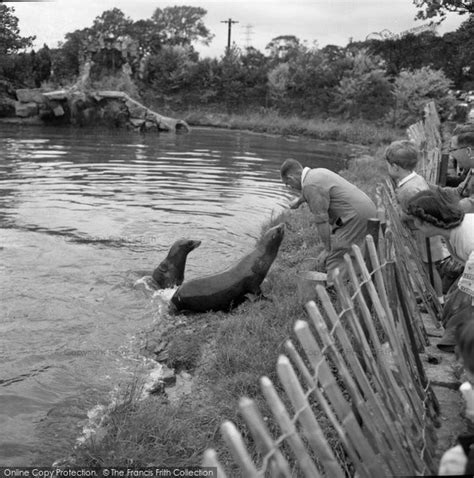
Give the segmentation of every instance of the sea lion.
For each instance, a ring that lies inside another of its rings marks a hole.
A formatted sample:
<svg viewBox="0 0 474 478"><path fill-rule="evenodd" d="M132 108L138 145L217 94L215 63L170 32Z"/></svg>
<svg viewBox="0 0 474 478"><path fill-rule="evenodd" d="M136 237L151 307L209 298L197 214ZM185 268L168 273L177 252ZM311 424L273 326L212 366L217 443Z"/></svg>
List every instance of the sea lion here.
<svg viewBox="0 0 474 478"><path fill-rule="evenodd" d="M201 243L201 241L190 240L186 239L180 239L175 242L170 249L167 256L153 272L152 277L161 289L173 287L182 284L184 279L184 271L188 253L198 247Z"/></svg>
<svg viewBox="0 0 474 478"><path fill-rule="evenodd" d="M280 223L267 231L252 252L242 258L237 264L222 272L212 275L187 281L182 284L171 298L171 302L177 311L185 310L196 312L219 311L228 311L242 303L245 299L246 294L261 295L260 286L272 264L277 254L284 235L284 224Z"/></svg>

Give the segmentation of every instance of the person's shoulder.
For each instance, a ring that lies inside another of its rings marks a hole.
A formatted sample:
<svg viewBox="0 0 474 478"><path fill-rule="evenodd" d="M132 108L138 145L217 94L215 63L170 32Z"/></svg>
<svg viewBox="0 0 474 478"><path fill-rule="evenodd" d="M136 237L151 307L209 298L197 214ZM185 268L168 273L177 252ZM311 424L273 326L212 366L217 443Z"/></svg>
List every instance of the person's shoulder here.
<svg viewBox="0 0 474 478"><path fill-rule="evenodd" d="M313 180L322 181L326 181L331 178L338 176L337 174L330 170L325 168L313 168L308 172L308 176L312 178Z"/></svg>
<svg viewBox="0 0 474 478"><path fill-rule="evenodd" d="M338 174L326 168L323 168L319 167L317 168L312 168L310 171L318 175L336 175Z"/></svg>

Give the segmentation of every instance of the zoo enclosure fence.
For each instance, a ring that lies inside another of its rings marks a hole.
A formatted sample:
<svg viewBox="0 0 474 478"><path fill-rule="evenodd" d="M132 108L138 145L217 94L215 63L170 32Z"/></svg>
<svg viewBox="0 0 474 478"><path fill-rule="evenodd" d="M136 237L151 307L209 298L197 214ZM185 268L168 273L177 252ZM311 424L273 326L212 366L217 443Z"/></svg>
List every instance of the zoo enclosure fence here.
<svg viewBox="0 0 474 478"><path fill-rule="evenodd" d="M421 475L436 474L434 425L439 411L439 404L425 373L420 356L429 342L417 301L423 302L434 325L439 328L441 308L429 280L424 272L417 246L399 219L392 185L388 182L378 189L377 202L385 212L386 224L381 225L378 220L370 221L371 235L366 236L365 251L354 245L351 254L345 257L349 278L336 277L335 286L337 297L334 303L323 286L316 286L317 298L305 304L308 320L298 320L294 325L295 340L288 340L285 345L286 354L279 356L276 367L281 387L277 387L268 377L261 377L260 384L262 392L281 433L276 439L270 432L255 402L245 397L240 400L239 409L259 452L257 457L251 455L246 446L243 435L232 422L226 421L221 426L222 436L242 476L253 478L267 476L317 478L321 476L340 478L349 475L374 478L393 475ZM437 119L436 111L427 106L425 123L429 123L421 135L420 125L413 129L421 140L419 146L427 150L421 168L428 179L437 174L441 156L441 139L433 122ZM220 478L227 477L214 449L207 449L204 455L203 465L216 467ZM344 451L343 456L336 456L327 435L327 428L320 424L329 423Z"/></svg>

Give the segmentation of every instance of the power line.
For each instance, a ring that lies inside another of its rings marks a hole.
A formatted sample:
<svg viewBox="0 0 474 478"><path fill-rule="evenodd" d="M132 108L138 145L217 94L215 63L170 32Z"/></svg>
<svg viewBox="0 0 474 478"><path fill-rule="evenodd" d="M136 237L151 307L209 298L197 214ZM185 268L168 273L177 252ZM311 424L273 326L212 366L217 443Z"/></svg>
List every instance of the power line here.
<svg viewBox="0 0 474 478"><path fill-rule="evenodd" d="M235 21L230 18L229 19L225 21L221 21L221 23L227 23L228 25L228 34L227 51L231 50L230 49L231 43L231 32L232 24L240 23L237 21Z"/></svg>
<svg viewBox="0 0 474 478"><path fill-rule="evenodd" d="M251 45L251 36L254 34L253 25L249 24L246 25L241 28L244 28L245 30L245 44L246 48L249 48Z"/></svg>

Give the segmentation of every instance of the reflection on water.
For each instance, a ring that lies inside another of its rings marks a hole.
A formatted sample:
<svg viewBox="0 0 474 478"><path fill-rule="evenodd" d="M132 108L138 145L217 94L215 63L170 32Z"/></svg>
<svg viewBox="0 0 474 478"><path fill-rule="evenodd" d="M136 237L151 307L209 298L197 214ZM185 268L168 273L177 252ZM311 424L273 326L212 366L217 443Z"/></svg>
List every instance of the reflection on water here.
<svg viewBox="0 0 474 478"><path fill-rule="evenodd" d="M86 418L86 411L107 397L119 383L127 381L142 363L135 335L159 318L152 300L131 287L144 271L151 271L159 263L175 240L184 237L202 240L202 245L188 256L187 276L192 277L220 270L252 248L264 222L283 208L288 198L279 181L279 166L286 157L294 157L310 167L320 166L337 169L348 152L335 145L286 139L240 132L197 129L186 135L143 136L125 132L86 130L29 128L2 125L0 133L0 279L2 307L0 353L0 465L50 464L69 450Z"/></svg>

